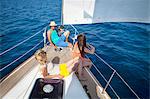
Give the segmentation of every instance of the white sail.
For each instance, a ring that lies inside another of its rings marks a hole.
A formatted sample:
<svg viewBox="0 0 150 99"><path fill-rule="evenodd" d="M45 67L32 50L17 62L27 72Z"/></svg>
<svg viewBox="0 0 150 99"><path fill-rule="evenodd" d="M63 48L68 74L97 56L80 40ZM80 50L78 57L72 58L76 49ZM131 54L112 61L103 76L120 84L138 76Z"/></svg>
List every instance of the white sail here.
<svg viewBox="0 0 150 99"><path fill-rule="evenodd" d="M88 24L93 23L110 22L143 22L150 23L150 0L63 0L62 7L62 23L65 24Z"/></svg>

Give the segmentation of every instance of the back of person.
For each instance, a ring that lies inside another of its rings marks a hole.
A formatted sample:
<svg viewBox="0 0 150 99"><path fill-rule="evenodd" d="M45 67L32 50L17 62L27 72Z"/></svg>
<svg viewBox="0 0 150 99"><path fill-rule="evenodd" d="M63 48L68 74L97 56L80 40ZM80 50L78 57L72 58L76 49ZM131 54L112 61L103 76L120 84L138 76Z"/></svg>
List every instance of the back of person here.
<svg viewBox="0 0 150 99"><path fill-rule="evenodd" d="M54 44L56 44L60 39L58 35L56 30L51 30L51 39Z"/></svg>
<svg viewBox="0 0 150 99"><path fill-rule="evenodd" d="M85 54L87 53L92 54L95 52L95 48L91 45L86 43L86 38L84 34L79 34L77 38L78 41L75 43L74 47L72 52L73 58L76 57L85 58Z"/></svg>
<svg viewBox="0 0 150 99"><path fill-rule="evenodd" d="M57 47L68 47L72 48L72 44L68 42L66 42L65 41L66 38L66 41L69 41L67 40L70 33L71 32L66 32L62 34L64 35L59 36L55 28L57 27L57 23L56 25L55 21L51 21L49 27L50 25L50 28L47 33L47 36L49 41L52 46Z"/></svg>
<svg viewBox="0 0 150 99"><path fill-rule="evenodd" d="M60 74L59 64L54 64L50 62L50 63L47 64L47 70L49 75L56 75Z"/></svg>
<svg viewBox="0 0 150 99"><path fill-rule="evenodd" d="M67 65L65 63L61 64L54 64L50 62L50 63L47 64L47 70L49 75L58 75L59 74L66 77L67 75L68 77L69 73L67 70Z"/></svg>
<svg viewBox="0 0 150 99"><path fill-rule="evenodd" d="M73 49L72 54L73 58L80 57L81 57L81 54L78 47L78 42L76 42Z"/></svg>

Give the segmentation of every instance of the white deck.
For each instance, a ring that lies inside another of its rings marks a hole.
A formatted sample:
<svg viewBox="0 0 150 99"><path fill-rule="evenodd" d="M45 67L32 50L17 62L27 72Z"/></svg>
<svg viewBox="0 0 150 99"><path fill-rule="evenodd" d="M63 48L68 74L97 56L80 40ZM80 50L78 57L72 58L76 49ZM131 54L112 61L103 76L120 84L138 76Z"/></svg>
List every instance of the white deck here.
<svg viewBox="0 0 150 99"><path fill-rule="evenodd" d="M30 71L15 85L2 99L28 99L29 96L36 80L36 79L41 77L41 75L39 71L38 65ZM64 95L64 99L88 99L88 97L83 88L78 79L74 73L71 74L71 75L65 78L64 79L64 83L65 87L64 88L65 90Z"/></svg>

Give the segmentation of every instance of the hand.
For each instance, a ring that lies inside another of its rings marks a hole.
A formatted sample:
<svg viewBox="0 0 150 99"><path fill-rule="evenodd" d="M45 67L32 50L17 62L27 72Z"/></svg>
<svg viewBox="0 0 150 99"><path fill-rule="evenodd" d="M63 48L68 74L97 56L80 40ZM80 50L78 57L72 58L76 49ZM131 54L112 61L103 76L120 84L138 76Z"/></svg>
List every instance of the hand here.
<svg viewBox="0 0 150 99"><path fill-rule="evenodd" d="M71 43L68 43L68 47L71 48L73 47Z"/></svg>
<svg viewBox="0 0 150 99"><path fill-rule="evenodd" d="M55 48L57 48L54 44L50 43L50 47L51 46Z"/></svg>
<svg viewBox="0 0 150 99"><path fill-rule="evenodd" d="M91 60L86 58L84 58L85 61L90 62L91 62Z"/></svg>
<svg viewBox="0 0 150 99"><path fill-rule="evenodd" d="M61 79L65 77L61 75L57 75L58 78Z"/></svg>
<svg viewBox="0 0 150 99"><path fill-rule="evenodd" d="M95 50L95 47L91 46L93 45L87 44L87 49L89 50L88 53L93 54L94 54Z"/></svg>

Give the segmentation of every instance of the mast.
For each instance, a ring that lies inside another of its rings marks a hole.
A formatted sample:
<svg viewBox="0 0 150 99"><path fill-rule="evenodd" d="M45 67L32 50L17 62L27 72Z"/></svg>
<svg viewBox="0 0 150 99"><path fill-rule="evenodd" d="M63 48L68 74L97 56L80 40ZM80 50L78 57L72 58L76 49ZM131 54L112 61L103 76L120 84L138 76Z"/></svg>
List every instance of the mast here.
<svg viewBox="0 0 150 99"><path fill-rule="evenodd" d="M61 11L61 25L63 25L63 12L64 0L62 0L62 4Z"/></svg>

